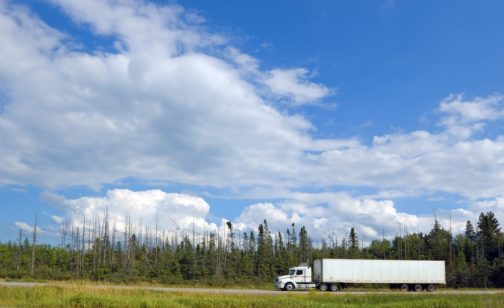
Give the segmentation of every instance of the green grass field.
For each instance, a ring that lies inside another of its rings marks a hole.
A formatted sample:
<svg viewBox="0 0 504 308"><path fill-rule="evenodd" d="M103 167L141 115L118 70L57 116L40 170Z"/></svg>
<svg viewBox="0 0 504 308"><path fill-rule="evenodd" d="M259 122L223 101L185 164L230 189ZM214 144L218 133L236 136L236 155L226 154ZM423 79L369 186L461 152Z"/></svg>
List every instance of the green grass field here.
<svg viewBox="0 0 504 308"><path fill-rule="evenodd" d="M504 294L486 295L410 294L399 294L395 293L385 294L357 295L353 294L335 296L334 294L311 292L307 294L285 293L277 295L233 295L167 292L142 290L124 290L107 288L99 289L85 286L55 287L20 288L8 287L0 287L0 306L17 307L266 307L361 307L365 306L382 307L504 307Z"/></svg>

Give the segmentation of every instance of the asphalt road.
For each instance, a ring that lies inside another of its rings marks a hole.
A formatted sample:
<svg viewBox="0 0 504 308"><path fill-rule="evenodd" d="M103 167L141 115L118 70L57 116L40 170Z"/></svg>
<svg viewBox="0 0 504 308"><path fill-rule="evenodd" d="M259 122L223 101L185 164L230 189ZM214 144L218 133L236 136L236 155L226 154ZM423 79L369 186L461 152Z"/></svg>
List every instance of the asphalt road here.
<svg viewBox="0 0 504 308"><path fill-rule="evenodd" d="M309 292L303 291L295 291L291 292L253 289L201 288L162 287L146 286L132 286L110 285L99 285L85 284L83 288L108 289L133 290L146 290L168 292L187 292L200 293L253 295L277 295L300 294L310 294ZM74 284L54 283L17 282L0 281L0 287L13 287L28 288L44 286L61 287L74 287L79 285ZM377 291L343 291L341 292L326 292L331 294L338 295L352 294L353 295L382 294L412 294L410 295L428 294L425 292L407 292ZM504 290L440 290L429 294L504 294Z"/></svg>

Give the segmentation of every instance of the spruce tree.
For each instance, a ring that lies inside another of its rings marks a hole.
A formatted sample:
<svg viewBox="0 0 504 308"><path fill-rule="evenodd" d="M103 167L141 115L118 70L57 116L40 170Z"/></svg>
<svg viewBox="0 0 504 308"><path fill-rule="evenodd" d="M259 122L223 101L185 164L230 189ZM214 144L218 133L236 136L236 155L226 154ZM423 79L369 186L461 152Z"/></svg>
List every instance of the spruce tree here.
<svg viewBox="0 0 504 308"><path fill-rule="evenodd" d="M349 249L349 257L352 258L356 258L358 257L359 249L359 243L357 235L354 228L352 227L350 231L349 238L348 237Z"/></svg>
<svg viewBox="0 0 504 308"><path fill-rule="evenodd" d="M499 223L493 212L489 212L485 213L480 214L477 226L478 228L478 238L482 241L483 255L487 260L491 260L499 255L498 239L500 235L500 230Z"/></svg>
<svg viewBox="0 0 504 308"><path fill-rule="evenodd" d="M305 227L303 226L302 226L299 233L299 252L300 250L299 262L308 262L311 256L311 245L309 237Z"/></svg>

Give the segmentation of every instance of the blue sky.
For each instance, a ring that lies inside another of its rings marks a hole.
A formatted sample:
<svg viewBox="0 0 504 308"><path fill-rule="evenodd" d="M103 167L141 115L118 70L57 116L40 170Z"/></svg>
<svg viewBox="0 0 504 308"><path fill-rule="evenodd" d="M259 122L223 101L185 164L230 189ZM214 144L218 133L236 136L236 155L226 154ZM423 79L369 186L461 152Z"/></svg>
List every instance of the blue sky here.
<svg viewBox="0 0 504 308"><path fill-rule="evenodd" d="M28 233L38 210L43 239L54 240L62 224L80 225L84 215L99 217L108 206L120 226L126 213L151 226L157 212L166 230L191 228L194 220L199 231L219 229L225 219L233 221L237 229L249 230L267 218L273 229L283 231L292 222L306 226L316 239L334 231L342 235L352 226L367 238L393 236L401 228L428 230L435 214L446 227L451 217L454 230L461 231L466 220L475 221L479 212L492 210L504 220L504 138L502 134L504 114L504 37L504 4L500 1L421 1L391 0L355 1L112 1L47 1L5 1L0 6L0 160L1 241L14 238L20 227Z"/></svg>

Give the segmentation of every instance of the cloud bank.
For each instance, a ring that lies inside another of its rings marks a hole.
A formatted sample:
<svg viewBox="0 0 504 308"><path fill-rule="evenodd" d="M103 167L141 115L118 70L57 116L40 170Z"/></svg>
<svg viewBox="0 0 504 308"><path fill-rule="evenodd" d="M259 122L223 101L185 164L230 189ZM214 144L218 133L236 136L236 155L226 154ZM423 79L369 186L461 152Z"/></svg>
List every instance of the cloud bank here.
<svg viewBox="0 0 504 308"><path fill-rule="evenodd" d="M193 229L197 236L212 232L226 235L225 221L231 221L236 233L253 231L266 219L272 231L284 233L294 223L298 229L304 225L315 242L341 240L346 237L350 229L355 228L361 240L369 242L374 239L379 239L383 236L390 238L400 234L419 232L428 233L434 224L434 215L416 215L398 211L393 201L388 199L375 199L367 197L353 197L345 193L303 193L293 194L291 199L280 202L255 203L245 207L239 217L225 217L218 223L210 222L209 215L211 207L203 198L185 194L168 193L159 190L134 191L126 189L114 189L108 191L104 197L84 197L72 199L52 194L46 194L46 198L65 212L65 219L58 217L54 220L56 224L48 227L55 234L59 233L58 225L67 224L82 227L86 219L86 228L94 223L102 221L107 213L111 224L115 225L118 232L124 232L128 221L132 224L134 233L155 233L155 227L158 226L158 237L163 232L167 236L192 236ZM490 200L474 202L468 209L458 208L451 210L439 210L436 217L445 229L451 228L454 233L463 232L467 220L475 222L480 212L493 211L499 220L504 220L504 198L498 198ZM34 228L23 222L16 222L16 226L31 233Z"/></svg>
<svg viewBox="0 0 504 308"><path fill-rule="evenodd" d="M440 101L438 126L431 129L375 136L370 144L350 136L344 139L320 139L313 137L314 125L290 107L322 102L334 91L313 79L310 68L261 68L260 60L237 49L224 35L208 32L202 18L176 5L160 5L142 1L53 1L53 5L104 45L94 47L48 25L27 8L4 1L0 2L0 154L0 185L20 184L41 186L50 189L82 185L96 188L126 178L134 178L147 182L153 180L228 189L238 196L252 195L256 198L284 198L285 203L263 203L250 205L236 221L244 226L251 225L257 211L269 212L281 226L306 218L315 229L326 232L334 225L359 224L369 237L380 233L378 226L385 223L391 231L399 223L416 224L420 218L395 211L391 200L353 200L353 196L335 194L316 204L293 197L311 189L329 191L338 186L371 188L378 191L396 191L403 195L430 192L446 192L463 196L473 204L500 209L504 183L504 138L500 133L491 138L482 136L488 124L504 118L503 96L495 94L484 97L468 98L461 94L450 95ZM160 208L172 203L181 211L185 207L169 196L149 192L142 195L146 202ZM105 199L70 201L77 208L91 204L113 203L121 196L107 195ZM199 209L200 226L211 227L203 221L208 210ZM287 101L287 110L281 110L277 101ZM320 215L305 213L304 205Z"/></svg>
<svg viewBox="0 0 504 308"><path fill-rule="evenodd" d="M143 233L147 230L154 235L157 224L159 235L164 231L168 234L176 234L180 236L191 234L193 230L199 234L207 232L215 232L218 228L216 224L207 222L206 217L209 213L210 207L206 201L202 198L185 194L167 193L160 190L134 191L123 189L108 190L104 197L83 197L75 199L69 199L53 194L46 194L46 198L52 200L53 204L62 209L68 219L56 221L60 225L64 223L70 224L76 227L88 226L94 223L102 223L107 216L109 221L119 232L123 232L130 222L134 232L138 234Z"/></svg>
<svg viewBox="0 0 504 308"><path fill-rule="evenodd" d="M233 48L221 35L208 33L194 15L177 6L163 6L141 1L52 1L77 23L88 27L93 35L112 41L117 48L109 51L78 49L79 44L66 34L50 27L26 9L6 2L0 5L0 36L5 47L0 50L0 90L7 99L0 120L0 184L31 184L53 188L76 185L98 187L127 177L241 189L271 188L275 189L300 190L307 186L326 187L337 185L363 186L384 189L443 191L475 198L498 197L504 182L504 141L503 137L476 139L471 132L484 129L485 122L500 120L503 114L502 96L495 95L467 100L461 95L453 95L439 102L441 132L418 131L378 136L369 145L353 138L323 140L312 137L313 124L299 115L280 112L269 99L282 94L294 103L321 99L330 92L325 86L309 81L306 68L260 70L259 61Z"/></svg>

